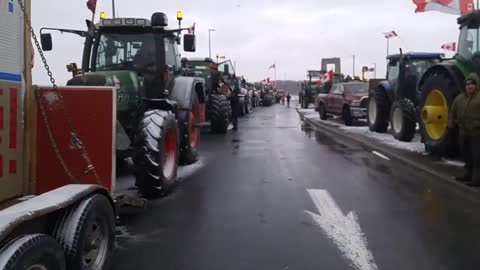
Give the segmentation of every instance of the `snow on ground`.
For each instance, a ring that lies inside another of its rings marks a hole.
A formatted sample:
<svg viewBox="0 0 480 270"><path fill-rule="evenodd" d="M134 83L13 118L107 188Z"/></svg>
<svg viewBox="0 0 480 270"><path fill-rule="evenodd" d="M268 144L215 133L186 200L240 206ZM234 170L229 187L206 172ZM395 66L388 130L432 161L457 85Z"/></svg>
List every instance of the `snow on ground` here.
<svg viewBox="0 0 480 270"><path fill-rule="evenodd" d="M359 134L376 141L381 143L398 149L402 149L418 153L424 153L425 149L424 144L418 141L408 142L402 142L397 140L389 133L381 133L371 132L367 126L360 127L350 126L351 127L343 126L339 126L340 129L352 134Z"/></svg>
<svg viewBox="0 0 480 270"><path fill-rule="evenodd" d="M457 167L464 167L465 163L457 160L452 160L444 158L442 158L442 162L448 165L454 166Z"/></svg>

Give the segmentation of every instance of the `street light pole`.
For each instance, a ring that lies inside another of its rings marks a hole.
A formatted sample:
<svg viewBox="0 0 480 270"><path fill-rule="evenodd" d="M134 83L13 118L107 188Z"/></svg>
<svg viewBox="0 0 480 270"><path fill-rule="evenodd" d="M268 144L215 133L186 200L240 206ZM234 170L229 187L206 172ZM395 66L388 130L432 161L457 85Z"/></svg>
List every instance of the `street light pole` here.
<svg viewBox="0 0 480 270"><path fill-rule="evenodd" d="M208 29L209 33L209 57L211 60L211 32L216 30L214 29Z"/></svg>
<svg viewBox="0 0 480 270"><path fill-rule="evenodd" d="M376 80L377 76L377 68L376 63L372 63L374 64L374 77Z"/></svg>
<svg viewBox="0 0 480 270"><path fill-rule="evenodd" d="M355 55L353 55L353 76L351 77L355 78Z"/></svg>
<svg viewBox="0 0 480 270"><path fill-rule="evenodd" d="M115 10L115 0L112 0L112 15L114 19L116 17L115 13L116 15Z"/></svg>

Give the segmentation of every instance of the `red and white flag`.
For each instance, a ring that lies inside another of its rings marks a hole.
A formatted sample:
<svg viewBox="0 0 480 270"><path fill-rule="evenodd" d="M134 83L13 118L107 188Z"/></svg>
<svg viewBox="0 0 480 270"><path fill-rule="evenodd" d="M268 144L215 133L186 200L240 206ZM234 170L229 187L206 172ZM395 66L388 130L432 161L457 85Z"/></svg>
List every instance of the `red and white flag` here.
<svg viewBox="0 0 480 270"><path fill-rule="evenodd" d="M275 69L276 67L276 65L274 64L272 65L267 69L271 70L269 69Z"/></svg>
<svg viewBox="0 0 480 270"><path fill-rule="evenodd" d="M95 14L96 10L97 0L88 0L86 4L88 9L92 11L91 12Z"/></svg>
<svg viewBox="0 0 480 270"><path fill-rule="evenodd" d="M441 49L449 51L451 51L455 52L457 47L456 44L456 42L451 42L453 43L447 43L442 45L441 48Z"/></svg>
<svg viewBox="0 0 480 270"><path fill-rule="evenodd" d="M188 29L188 34L194 34L195 33L195 29L196 23L195 23L190 27Z"/></svg>
<svg viewBox="0 0 480 270"><path fill-rule="evenodd" d="M437 11L450 14L457 15L464 15L473 12L475 8L473 0L413 0L413 3L417 5L415 12Z"/></svg>
<svg viewBox="0 0 480 270"><path fill-rule="evenodd" d="M385 34L385 38L389 39L391 38L398 37L398 34L394 31L390 31L392 32L383 33Z"/></svg>

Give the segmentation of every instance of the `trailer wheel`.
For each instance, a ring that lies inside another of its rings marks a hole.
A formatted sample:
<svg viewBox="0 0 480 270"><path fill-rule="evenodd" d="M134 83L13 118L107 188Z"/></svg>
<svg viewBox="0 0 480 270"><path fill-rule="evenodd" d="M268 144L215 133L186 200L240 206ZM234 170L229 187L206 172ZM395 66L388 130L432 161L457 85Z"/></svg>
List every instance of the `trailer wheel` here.
<svg viewBox="0 0 480 270"><path fill-rule="evenodd" d="M4 247L4 249L0 250L0 269L5 270L42 270L46 269L51 270L65 270L66 266L64 253L60 245L50 236L39 234L33 234L20 237L12 241Z"/></svg>
<svg viewBox="0 0 480 270"><path fill-rule="evenodd" d="M115 217L113 208L110 202L104 195L96 194L82 201L81 203L67 211L61 219L60 218L55 227L54 235L65 251L67 270L97 270L108 269L114 248L114 241Z"/></svg>
<svg viewBox="0 0 480 270"><path fill-rule="evenodd" d="M134 150L133 161L134 161L136 184L142 194L146 197L156 197L167 194L172 191L175 185L178 165L178 153L179 143L177 121L172 113L167 111L154 110L146 113L140 123L134 142Z"/></svg>
<svg viewBox="0 0 480 270"><path fill-rule="evenodd" d="M200 121L200 112L199 108L198 98L195 98L190 111L178 111L178 123L180 134L180 162L185 165L193 164L197 161L198 157L198 144L200 136L200 129L199 125Z"/></svg>
<svg viewBox="0 0 480 270"><path fill-rule="evenodd" d="M377 87L372 94L370 93L368 106L367 111L367 118L370 131L382 133L386 132L388 128L389 108L390 107L388 98L384 90Z"/></svg>
<svg viewBox="0 0 480 270"><path fill-rule="evenodd" d="M390 115L390 122L392 126L392 131L394 138L400 141L407 142L411 141L415 135L416 124L415 109L414 105L412 101L408 99L401 99L403 100L398 100L393 103Z"/></svg>
<svg viewBox="0 0 480 270"><path fill-rule="evenodd" d="M229 124L230 114L230 104L226 96L222 95L211 95L209 98L208 118L211 123L211 132L215 133L226 134Z"/></svg>

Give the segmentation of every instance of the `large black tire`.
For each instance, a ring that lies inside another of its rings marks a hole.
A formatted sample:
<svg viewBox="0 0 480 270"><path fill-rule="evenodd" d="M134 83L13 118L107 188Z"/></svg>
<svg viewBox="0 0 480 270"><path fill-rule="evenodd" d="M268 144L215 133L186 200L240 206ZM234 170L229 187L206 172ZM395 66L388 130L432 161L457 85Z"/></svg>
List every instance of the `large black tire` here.
<svg viewBox="0 0 480 270"><path fill-rule="evenodd" d="M55 227L54 236L63 248L66 259L67 269L72 270L84 270L82 269L97 270L108 269L110 264L115 244L115 215L113 207L106 195L96 194L84 200L74 207L70 209L60 218Z"/></svg>
<svg viewBox="0 0 480 270"><path fill-rule="evenodd" d="M250 101L248 99L248 102L245 102L244 109L245 114L249 114L250 110L249 112L249 105Z"/></svg>
<svg viewBox="0 0 480 270"><path fill-rule="evenodd" d="M346 126L351 126L353 122L353 120L349 107L345 106L344 107L342 110L342 117L344 122Z"/></svg>
<svg viewBox="0 0 480 270"><path fill-rule="evenodd" d="M318 109L319 115L321 120L327 120L327 112L324 104L320 103L322 104L319 104L319 108Z"/></svg>
<svg viewBox="0 0 480 270"><path fill-rule="evenodd" d="M272 106L273 102L273 96L270 94L265 94L263 101L263 106Z"/></svg>
<svg viewBox="0 0 480 270"><path fill-rule="evenodd" d="M424 122L422 118L423 109L427 100L427 97L435 90L439 91L445 99L447 104L447 109L446 116L448 117L449 112L455 97L462 91L456 87L454 80L450 76L443 73L433 73L425 79L424 83L421 87L420 102L419 101L420 126L420 130L425 149L430 154L436 156L442 156L453 157L457 155L459 151L458 146L458 129L449 129L445 127L443 135L439 138L432 138L428 133Z"/></svg>
<svg viewBox="0 0 480 270"><path fill-rule="evenodd" d="M389 123L390 103L386 93L382 87L378 87L372 92L370 92L369 99L369 103L367 109L367 119L370 131L378 132L380 133L384 133L387 131Z"/></svg>
<svg viewBox="0 0 480 270"><path fill-rule="evenodd" d="M200 121L200 109L198 99L196 94L190 111L182 110L178 111L177 115L179 131L180 143L180 164L187 165L195 163L198 159L198 145L200 137L200 129L199 125Z"/></svg>
<svg viewBox="0 0 480 270"><path fill-rule="evenodd" d="M390 121L392 133L395 139L405 142L410 142L415 135L416 129L416 113L414 103L409 99L396 100L392 105L390 116Z"/></svg>
<svg viewBox="0 0 480 270"><path fill-rule="evenodd" d="M239 116L244 116L245 114L245 102L239 102L238 107Z"/></svg>
<svg viewBox="0 0 480 270"><path fill-rule="evenodd" d="M222 95L211 95L209 98L208 109L208 113L207 117L211 123L211 129L210 127L212 133L220 134L224 134L227 132L230 121L230 103L226 96Z"/></svg>
<svg viewBox="0 0 480 270"><path fill-rule="evenodd" d="M5 270L21 270L30 269L34 266L38 267L33 269L64 270L66 269L65 257L61 246L50 236L39 234L35 234L31 235L26 235L13 240L4 247L0 252L0 269Z"/></svg>
<svg viewBox="0 0 480 270"><path fill-rule="evenodd" d="M175 115L168 111L154 110L145 113L143 118L140 122L134 141L134 148L133 159L135 168L134 172L136 180L136 184L142 194L146 197L156 197L162 195L166 195L173 190L176 183L176 178L178 165L179 145L179 132Z"/></svg>

